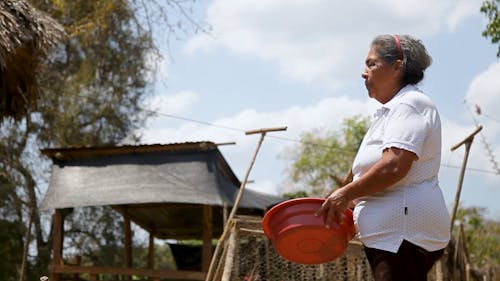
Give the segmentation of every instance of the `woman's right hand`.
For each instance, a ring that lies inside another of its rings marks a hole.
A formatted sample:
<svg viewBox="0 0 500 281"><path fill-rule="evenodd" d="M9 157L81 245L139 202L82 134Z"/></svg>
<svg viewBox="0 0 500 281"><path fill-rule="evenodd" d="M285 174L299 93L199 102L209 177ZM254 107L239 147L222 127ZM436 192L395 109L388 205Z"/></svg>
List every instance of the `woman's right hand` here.
<svg viewBox="0 0 500 281"><path fill-rule="evenodd" d="M324 213L326 213L325 227L329 228L333 220L340 224L342 221L342 215L347 208L349 208L353 201L349 199L346 193L347 189L346 187L342 187L333 191L329 196L327 196L324 202L320 208L316 211L315 215L318 216Z"/></svg>

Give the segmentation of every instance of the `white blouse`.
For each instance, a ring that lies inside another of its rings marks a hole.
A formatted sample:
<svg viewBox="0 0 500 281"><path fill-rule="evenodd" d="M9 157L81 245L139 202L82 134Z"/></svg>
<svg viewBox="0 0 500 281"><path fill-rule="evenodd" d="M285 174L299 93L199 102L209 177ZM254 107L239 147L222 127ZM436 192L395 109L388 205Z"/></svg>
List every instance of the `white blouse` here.
<svg viewBox="0 0 500 281"><path fill-rule="evenodd" d="M353 164L354 180L358 179L374 164L380 159L384 149L394 147L410 151L416 154L418 158L412 165L408 173L402 180L382 191L358 199L354 212L354 218L359 238L367 247L380 249L396 253L404 239L429 251L439 250L446 246L450 238L450 219L441 190L438 183L438 175L441 159L441 127L439 115L431 100L416 87L412 85L408 85L399 91L392 99L377 110L371 125L363 140Z"/></svg>

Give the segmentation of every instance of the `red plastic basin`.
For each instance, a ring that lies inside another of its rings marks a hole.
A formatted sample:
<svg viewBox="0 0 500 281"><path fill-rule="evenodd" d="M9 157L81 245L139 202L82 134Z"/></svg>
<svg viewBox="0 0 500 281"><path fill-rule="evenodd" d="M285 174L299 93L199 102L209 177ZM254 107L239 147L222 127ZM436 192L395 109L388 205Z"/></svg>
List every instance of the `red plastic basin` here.
<svg viewBox="0 0 500 281"><path fill-rule="evenodd" d="M355 229L353 221L352 211L348 209L344 212L342 221L339 225L335 220L331 224L330 228L326 228L325 223L326 214L315 216L315 212L320 208L325 199L321 198L298 198L285 201L273 207L265 214L262 224L265 235L270 239L279 255L290 261L303 264L318 264L331 261L342 255L345 251L349 240L355 235Z"/></svg>

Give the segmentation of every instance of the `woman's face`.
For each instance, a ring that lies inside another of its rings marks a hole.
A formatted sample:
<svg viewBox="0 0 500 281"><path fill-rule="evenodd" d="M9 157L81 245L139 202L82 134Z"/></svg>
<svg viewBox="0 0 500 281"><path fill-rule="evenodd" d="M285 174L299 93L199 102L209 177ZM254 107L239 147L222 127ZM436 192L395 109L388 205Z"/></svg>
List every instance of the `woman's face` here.
<svg viewBox="0 0 500 281"><path fill-rule="evenodd" d="M399 60L394 63L390 64L379 58L373 46L368 53L365 63L365 68L362 74L362 77L365 81L365 85L368 91L369 96L384 104L390 100L401 88L401 73L399 70L401 63Z"/></svg>

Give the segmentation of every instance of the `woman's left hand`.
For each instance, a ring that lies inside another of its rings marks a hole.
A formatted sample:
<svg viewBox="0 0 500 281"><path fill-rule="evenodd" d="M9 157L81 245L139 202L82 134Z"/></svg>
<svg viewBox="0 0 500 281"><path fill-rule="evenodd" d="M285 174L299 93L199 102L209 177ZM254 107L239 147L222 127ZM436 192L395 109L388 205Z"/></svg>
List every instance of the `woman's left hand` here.
<svg viewBox="0 0 500 281"><path fill-rule="evenodd" d="M339 223L343 222L342 221L342 215L347 208L348 208L351 201L347 198L346 193L346 188L339 188L334 191L327 197L326 197L325 201L320 208L316 211L315 215L319 216L323 213L326 213L325 227L329 228L330 227L333 219Z"/></svg>

